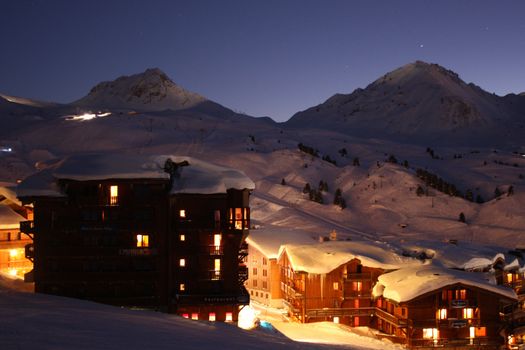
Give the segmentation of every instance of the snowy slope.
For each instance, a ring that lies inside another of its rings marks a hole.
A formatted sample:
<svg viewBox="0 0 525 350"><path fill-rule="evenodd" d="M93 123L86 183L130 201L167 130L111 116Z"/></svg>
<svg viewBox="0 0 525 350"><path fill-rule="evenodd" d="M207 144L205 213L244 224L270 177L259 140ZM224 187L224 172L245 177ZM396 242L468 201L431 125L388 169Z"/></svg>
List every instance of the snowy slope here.
<svg viewBox="0 0 525 350"><path fill-rule="evenodd" d="M342 238L369 239L430 249L432 245L424 242L447 242L451 239L466 243L477 242L494 246L487 258L520 244L525 226L525 158L514 152L520 147L502 147L497 140L487 138L481 146L434 145L429 138L417 143L378 135L367 137L365 128L361 135L353 135L343 127L330 131L330 117L326 117L326 123L293 127L275 123L265 118L255 118L238 114L208 100L190 109L130 113L121 109L107 109L107 116L86 120L69 118L71 110L42 121L9 131L9 138L14 150L11 154L0 154L0 180L13 182L53 162L52 158L87 152L109 152L131 156L171 154L188 156L241 170L254 180L256 187L252 197L252 221L261 231L282 236L283 243L302 244L328 234L335 229ZM492 122L492 115L484 113L492 108L492 101L500 99L459 81L455 75L439 67L419 63L409 65L392 75L392 80L409 87L415 84L423 72L430 83L414 89L420 94L434 86L437 91L451 91L473 105L480 113L468 117L468 127ZM429 187L415 176L417 168L425 169L454 184L464 193L469 189L484 199L482 204L447 195ZM324 204L312 202L301 191L307 182L316 189L321 179L328 183L329 190L323 193ZM336 188L341 188L348 207L343 210L332 204ZM387 78L374 83L386 93L395 93L398 88ZM319 158L300 151L297 147L300 142L319 150ZM494 199L495 188L505 193L512 185L515 194ZM408 167L384 162L392 154L401 162L407 161ZM454 120L450 114L449 123L441 129L453 132ZM420 197L416 194L417 185L425 187L426 194ZM429 102L441 104L431 93L427 93ZM337 165L321 160L322 155L337 161ZM265 248L276 253L278 241ZM466 224L458 221L459 213L466 215ZM359 158L360 166L352 166L354 158ZM426 150L429 145L434 151L433 158ZM378 108L387 108L379 102ZM516 95L504 98L521 98ZM488 102L479 102L486 97Z"/></svg>
<svg viewBox="0 0 525 350"><path fill-rule="evenodd" d="M492 142L497 143L496 137L511 137L514 142L525 132L525 111L523 98L519 96L504 98L490 94L473 84L467 84L455 73L436 64L430 64L420 61L415 61L386 74L372 83L364 89L358 89L350 94L336 94L323 103L296 114L286 123L289 127L312 128L326 128L334 130L343 130L347 133L355 135L359 134L378 135L407 139L441 141L442 143L477 144L487 137L492 137Z"/></svg>
<svg viewBox="0 0 525 350"><path fill-rule="evenodd" d="M157 68L151 68L142 73L129 76L122 76L113 81L103 82L98 84L92 88L88 95L74 102L73 105L89 108L108 109L113 108L143 110L153 111L169 109L176 110L190 108L207 100L198 94L186 90L176 84L163 72Z"/></svg>

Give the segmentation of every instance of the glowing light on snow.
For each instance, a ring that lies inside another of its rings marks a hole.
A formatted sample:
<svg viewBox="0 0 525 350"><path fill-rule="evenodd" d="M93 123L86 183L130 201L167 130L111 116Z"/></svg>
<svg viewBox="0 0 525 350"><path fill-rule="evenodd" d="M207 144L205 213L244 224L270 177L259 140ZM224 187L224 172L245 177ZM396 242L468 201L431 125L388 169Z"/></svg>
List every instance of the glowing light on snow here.
<svg viewBox="0 0 525 350"><path fill-rule="evenodd" d="M111 113L110 112L107 112L103 113L86 113L79 115L70 115L65 117L66 120L71 121L86 121L104 117L111 115Z"/></svg>
<svg viewBox="0 0 525 350"><path fill-rule="evenodd" d="M9 251L9 255L11 259L16 258L22 255L24 250L23 248L18 248L20 249L10 249Z"/></svg>
<svg viewBox="0 0 525 350"><path fill-rule="evenodd" d="M238 327L244 329L251 329L255 328L257 319L256 313L254 309L250 306L249 305L242 308L238 315Z"/></svg>

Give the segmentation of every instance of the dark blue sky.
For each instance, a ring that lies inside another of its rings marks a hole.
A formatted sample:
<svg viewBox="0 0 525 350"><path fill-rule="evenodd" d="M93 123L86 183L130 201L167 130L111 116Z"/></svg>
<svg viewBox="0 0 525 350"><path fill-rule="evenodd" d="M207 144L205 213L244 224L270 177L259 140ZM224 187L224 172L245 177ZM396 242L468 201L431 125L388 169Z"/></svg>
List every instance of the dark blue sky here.
<svg viewBox="0 0 525 350"><path fill-rule="evenodd" d="M525 1L444 0L436 1L319 0L315 1L255 0L166 1L58 0L0 0L0 30L2 43L0 53L0 92L13 95L60 102L70 102L83 96L98 82L140 72L150 67L160 67L178 84L235 110L256 116L268 115L279 121L287 120L293 113L319 103L335 93L346 93L365 86L388 71L418 59L440 64L459 73L464 80L475 83L488 91L500 94L525 91Z"/></svg>

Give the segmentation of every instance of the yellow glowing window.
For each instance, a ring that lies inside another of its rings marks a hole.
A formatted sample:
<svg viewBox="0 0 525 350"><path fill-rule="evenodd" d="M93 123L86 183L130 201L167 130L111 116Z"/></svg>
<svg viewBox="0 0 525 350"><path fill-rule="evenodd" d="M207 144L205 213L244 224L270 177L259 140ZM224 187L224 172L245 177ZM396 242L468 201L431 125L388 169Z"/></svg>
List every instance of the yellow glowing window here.
<svg viewBox="0 0 525 350"><path fill-rule="evenodd" d="M463 310L463 318L466 319L472 319L474 313L472 308L466 308L464 309Z"/></svg>
<svg viewBox="0 0 525 350"><path fill-rule="evenodd" d="M180 242L181 241L185 241L185 234L180 234L179 237Z"/></svg>
<svg viewBox="0 0 525 350"><path fill-rule="evenodd" d="M214 259L214 270L213 279L220 279L221 267L221 259Z"/></svg>
<svg viewBox="0 0 525 350"><path fill-rule="evenodd" d="M360 281L356 281L358 282L353 282L353 290L358 291L362 291L362 282Z"/></svg>
<svg viewBox="0 0 525 350"><path fill-rule="evenodd" d="M510 283L513 281L513 274L511 273L507 273L507 282Z"/></svg>
<svg viewBox="0 0 525 350"><path fill-rule="evenodd" d="M118 203L118 186L114 185L112 186L110 186L110 205L117 205Z"/></svg>
<svg viewBox="0 0 525 350"><path fill-rule="evenodd" d="M182 283L180 284L179 285L179 290L181 291L185 291L185 285L186 284Z"/></svg>
<svg viewBox="0 0 525 350"><path fill-rule="evenodd" d="M139 247L149 247L149 235L136 234L136 246Z"/></svg>
<svg viewBox="0 0 525 350"><path fill-rule="evenodd" d="M423 338L426 339L438 339L439 337L439 330L435 328L424 328L423 331Z"/></svg>
<svg viewBox="0 0 525 350"><path fill-rule="evenodd" d="M242 223L243 219L242 214L242 208L235 208L235 229L242 229Z"/></svg>
<svg viewBox="0 0 525 350"><path fill-rule="evenodd" d="M463 290L457 290L456 293L456 298L459 299L463 300L466 299L466 290L462 289Z"/></svg>
<svg viewBox="0 0 525 350"><path fill-rule="evenodd" d="M212 312L210 312L209 315L209 321L214 322L212 321L216 321L216 314Z"/></svg>
<svg viewBox="0 0 525 350"><path fill-rule="evenodd" d="M474 333L475 337L486 337L487 335L486 331L486 327L472 327L475 328Z"/></svg>
<svg viewBox="0 0 525 350"><path fill-rule="evenodd" d="M333 290L339 290L339 286L338 282L333 282Z"/></svg>
<svg viewBox="0 0 525 350"><path fill-rule="evenodd" d="M181 209L179 212L179 217L182 218L186 218L186 211L185 209Z"/></svg>
<svg viewBox="0 0 525 350"><path fill-rule="evenodd" d="M199 313L192 313L191 315L191 319L193 320L197 320L199 319L198 314Z"/></svg>
<svg viewBox="0 0 525 350"><path fill-rule="evenodd" d="M354 299L354 308L359 308L360 306L360 304L359 299Z"/></svg>
<svg viewBox="0 0 525 350"><path fill-rule="evenodd" d="M23 256L24 254L24 250L23 248L19 248L17 249L10 249L9 252L9 256L10 260L14 260L18 258Z"/></svg>
<svg viewBox="0 0 525 350"><path fill-rule="evenodd" d="M221 234L214 234L214 243L215 249L219 249L219 248L221 244Z"/></svg>
<svg viewBox="0 0 525 350"><path fill-rule="evenodd" d="M184 267L186 266L186 262L184 258L181 258L179 261L179 266Z"/></svg>
<svg viewBox="0 0 525 350"><path fill-rule="evenodd" d="M233 313L231 312L226 312L226 316L225 321L228 322L232 322L233 320Z"/></svg>
<svg viewBox="0 0 525 350"><path fill-rule="evenodd" d="M444 309L439 309L438 312L438 318L442 320L448 319L447 318L447 309L443 308Z"/></svg>

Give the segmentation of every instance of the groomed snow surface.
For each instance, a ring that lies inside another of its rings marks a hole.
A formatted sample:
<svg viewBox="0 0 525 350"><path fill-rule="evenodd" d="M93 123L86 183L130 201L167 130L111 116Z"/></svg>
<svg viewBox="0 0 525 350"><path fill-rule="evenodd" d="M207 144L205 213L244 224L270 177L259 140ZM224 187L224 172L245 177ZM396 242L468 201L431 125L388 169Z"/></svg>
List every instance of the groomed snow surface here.
<svg viewBox="0 0 525 350"><path fill-rule="evenodd" d="M27 286L19 280L15 280L0 274L0 350L21 349L105 349L109 350L134 349L312 349L372 349L399 350L401 346L370 338L364 334L367 330L350 331L343 326L329 323L301 325L297 323L291 323L266 315L260 315L261 319L269 319L276 324L279 331L259 329L250 331L245 331L232 324L188 320L178 316L143 310L133 310L99 304L87 301L27 292Z"/></svg>

